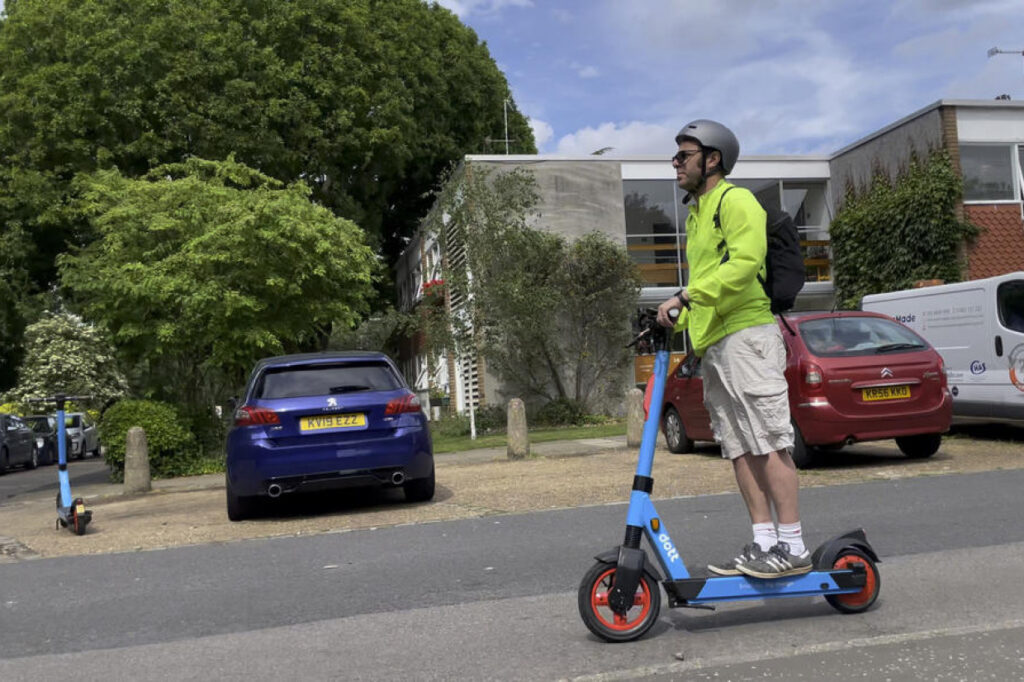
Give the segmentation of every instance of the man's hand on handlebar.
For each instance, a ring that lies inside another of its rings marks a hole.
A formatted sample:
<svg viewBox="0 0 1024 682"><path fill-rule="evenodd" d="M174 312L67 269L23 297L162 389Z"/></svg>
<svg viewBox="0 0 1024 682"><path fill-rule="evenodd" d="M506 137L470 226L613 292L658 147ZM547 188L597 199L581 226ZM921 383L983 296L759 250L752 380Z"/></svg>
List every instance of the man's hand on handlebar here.
<svg viewBox="0 0 1024 682"><path fill-rule="evenodd" d="M673 327L678 316L679 310L683 307L689 307L689 302L687 290L683 289L679 294L673 296L664 302L658 307L657 316L658 323L666 327ZM669 312L673 310L677 311L676 315L670 317Z"/></svg>

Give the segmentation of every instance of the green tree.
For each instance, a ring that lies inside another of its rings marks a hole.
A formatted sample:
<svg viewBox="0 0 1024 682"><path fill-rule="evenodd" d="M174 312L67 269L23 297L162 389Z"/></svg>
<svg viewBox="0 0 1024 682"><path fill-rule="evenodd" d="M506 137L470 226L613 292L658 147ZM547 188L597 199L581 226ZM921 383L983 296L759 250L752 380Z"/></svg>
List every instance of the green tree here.
<svg viewBox="0 0 1024 682"><path fill-rule="evenodd" d="M334 324L353 326L368 309L376 258L356 226L309 201L309 189L300 183L286 186L233 161L217 162L191 159L184 164L161 166L143 179L129 179L115 171L101 171L77 180L78 207L100 237L88 246L59 258L62 282L87 315L109 329L115 344L134 368L146 395L208 413L210 401L238 386L256 359L265 355L320 348Z"/></svg>
<svg viewBox="0 0 1024 682"><path fill-rule="evenodd" d="M590 407L620 387L629 356L624 349L630 334L630 319L640 287L639 273L624 248L598 233L589 233L572 242L533 226L538 224L536 180L528 170L497 172L467 163L448 180L426 225L440 236L446 258L445 282L454 301L472 301L472 308L456 306L449 320L454 343L469 352L478 347L487 360L489 368L506 384L506 391L534 401L573 400Z"/></svg>
<svg viewBox="0 0 1024 682"><path fill-rule="evenodd" d="M47 312L36 322L27 327L25 335L25 359L18 372L19 378L17 386L7 394L8 399L24 404L26 399L52 396L59 392L68 395L89 395L93 397L92 405L99 407L124 396L128 387L123 373L119 368L112 345L102 330L67 311Z"/></svg>
<svg viewBox="0 0 1024 682"><path fill-rule="evenodd" d="M20 0L7 4L7 17L0 19L0 224L17 223L28 229L36 245L29 275L40 291L52 282L54 257L70 243L84 245L95 235L62 208L69 184L76 174L114 167L127 177L139 177L158 165L196 157L224 160L233 152L240 161L286 183L305 182L314 201L360 225L390 262L429 206L429 194L442 170L466 153L495 151L487 140L503 136L503 103L510 95L508 83L475 33L446 9L418 0L196 0L184 3L155 0ZM513 152L536 151L528 121L512 103L507 124Z"/></svg>
<svg viewBox="0 0 1024 682"><path fill-rule="evenodd" d="M956 208L962 196L962 179L953 166L946 152L938 150L925 159L913 159L907 170L894 181L884 174L877 174L868 190L858 194L849 189L845 203L830 226L836 299L846 308L857 308L863 295L912 288L914 281L937 278L954 283L962 279L964 244L978 235L978 227L957 217Z"/></svg>

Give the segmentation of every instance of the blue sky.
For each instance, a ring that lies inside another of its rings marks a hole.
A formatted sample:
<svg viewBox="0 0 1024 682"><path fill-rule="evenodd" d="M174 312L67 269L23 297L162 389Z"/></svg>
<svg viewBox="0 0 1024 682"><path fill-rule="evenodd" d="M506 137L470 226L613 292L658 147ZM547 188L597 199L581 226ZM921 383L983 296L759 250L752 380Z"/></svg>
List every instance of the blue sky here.
<svg viewBox="0 0 1024 682"><path fill-rule="evenodd" d="M691 0L437 0L477 32L508 79L517 105L531 120L541 153L578 155L613 146L608 155L671 154L675 132L693 118L715 118L731 126L740 138L743 154L830 153L939 99L991 99L1004 93L1024 102L1024 4L1019 0L725 0L698 2ZM988 58L989 47L1018 51Z"/></svg>

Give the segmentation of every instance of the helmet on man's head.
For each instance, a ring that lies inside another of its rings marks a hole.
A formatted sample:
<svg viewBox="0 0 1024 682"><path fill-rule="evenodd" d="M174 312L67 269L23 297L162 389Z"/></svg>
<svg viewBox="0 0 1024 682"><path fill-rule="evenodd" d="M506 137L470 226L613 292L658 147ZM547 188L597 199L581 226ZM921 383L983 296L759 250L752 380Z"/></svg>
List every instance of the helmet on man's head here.
<svg viewBox="0 0 1024 682"><path fill-rule="evenodd" d="M721 168L724 175L730 174L739 156L739 141L729 128L715 121L704 119L699 119L686 124L679 132L675 139L677 144L681 143L685 138L697 143L702 147L719 151L721 156Z"/></svg>

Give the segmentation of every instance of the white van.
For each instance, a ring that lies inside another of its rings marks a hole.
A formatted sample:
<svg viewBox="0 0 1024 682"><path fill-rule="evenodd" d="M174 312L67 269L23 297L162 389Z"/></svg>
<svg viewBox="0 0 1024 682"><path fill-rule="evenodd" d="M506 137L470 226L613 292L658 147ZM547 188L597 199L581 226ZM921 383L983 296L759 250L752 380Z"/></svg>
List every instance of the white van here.
<svg viewBox="0 0 1024 682"><path fill-rule="evenodd" d="M864 296L861 303L861 309L887 314L911 328L930 342L943 357L953 400L954 421L997 422L1024 424L1024 272L1015 272L986 279Z"/></svg>

